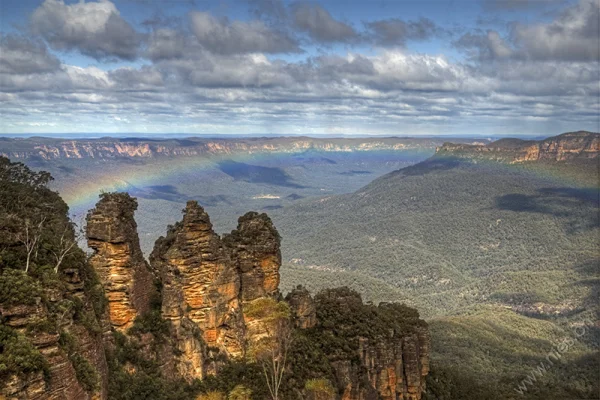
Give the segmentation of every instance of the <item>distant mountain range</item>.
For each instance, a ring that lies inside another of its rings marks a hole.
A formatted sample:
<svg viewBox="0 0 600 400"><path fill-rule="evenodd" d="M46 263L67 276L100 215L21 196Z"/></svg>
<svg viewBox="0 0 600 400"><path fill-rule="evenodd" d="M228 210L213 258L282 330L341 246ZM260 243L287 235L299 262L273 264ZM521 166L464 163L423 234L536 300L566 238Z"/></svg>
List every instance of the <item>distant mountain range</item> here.
<svg viewBox="0 0 600 400"><path fill-rule="evenodd" d="M339 138L287 137L227 138L206 138L196 137L181 139L110 138L90 139L76 139L72 140L34 137L25 139L11 138L0 138L0 155L13 159L38 159L47 160L68 158L73 159L91 158L96 159L152 157L229 155L243 153L251 153L298 152L312 150L331 152L344 152L382 150L430 149L443 145L444 138L405 138L391 137ZM485 144L488 140L456 139L458 143L473 144Z"/></svg>

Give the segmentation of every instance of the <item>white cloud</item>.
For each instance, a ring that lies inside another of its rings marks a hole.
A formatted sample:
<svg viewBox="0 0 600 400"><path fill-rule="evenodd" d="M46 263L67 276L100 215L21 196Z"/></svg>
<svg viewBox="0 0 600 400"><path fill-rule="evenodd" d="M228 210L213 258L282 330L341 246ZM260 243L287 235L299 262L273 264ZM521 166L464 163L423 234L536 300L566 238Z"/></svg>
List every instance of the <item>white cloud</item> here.
<svg viewBox="0 0 600 400"><path fill-rule="evenodd" d="M298 52L299 48L297 42L284 33L275 31L266 26L263 22L259 21L244 22L240 21L230 21L226 18L219 19L208 13L195 11L190 14L191 26L192 31L201 45L206 49L214 53L227 54L252 53L256 52L273 53L281 53Z"/></svg>
<svg viewBox="0 0 600 400"><path fill-rule="evenodd" d="M69 5L60 0L45 0L32 14L30 20L30 28L31 32L46 39L53 48L61 50L77 50L96 59L103 59L113 57L128 59L136 59L141 41L141 36L120 15L115 5L107 0L101 0L97 2L80 2Z"/></svg>

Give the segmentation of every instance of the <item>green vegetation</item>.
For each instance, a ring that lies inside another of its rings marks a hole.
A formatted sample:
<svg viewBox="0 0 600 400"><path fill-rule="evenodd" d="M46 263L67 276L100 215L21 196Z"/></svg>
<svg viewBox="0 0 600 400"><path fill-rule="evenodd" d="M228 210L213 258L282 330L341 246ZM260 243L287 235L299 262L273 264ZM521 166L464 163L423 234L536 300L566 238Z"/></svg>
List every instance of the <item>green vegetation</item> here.
<svg viewBox="0 0 600 400"><path fill-rule="evenodd" d="M305 385L305 389L307 393L309 398L313 400L332 400L336 398L336 391L328 380L324 379L312 379L307 381Z"/></svg>
<svg viewBox="0 0 600 400"><path fill-rule="evenodd" d="M252 390L243 385L237 385L231 391L228 395L227 399L230 400L251 400L252 394Z"/></svg>
<svg viewBox="0 0 600 400"><path fill-rule="evenodd" d="M15 305L33 305L40 300L42 292L38 281L37 281L21 270L6 269L2 271L0 278L0 303L10 306Z"/></svg>
<svg viewBox="0 0 600 400"><path fill-rule="evenodd" d="M59 344L68 357L83 388L91 392L99 387L98 374L85 355L80 352L79 338L71 336L65 329L83 327L92 336L100 334L97 317L103 314L106 302L95 274L87 262L85 254L77 247L75 225L68 219L68 207L56 192L51 191L46 185L53 179L47 172L34 172L21 163L14 163L0 156L0 304L3 308L31 306L29 310L22 310L28 318L19 331L10 324L4 325L5 319L13 318L10 313L6 313L1 325L0 380L6 379L10 374L17 374L27 379L26 375L42 371L48 381L52 367L34 345L41 336L51 339L60 333ZM71 280L83 283L83 297L68 288Z"/></svg>
<svg viewBox="0 0 600 400"><path fill-rule="evenodd" d="M594 328L590 325L580 325L567 324L563 327L553 321L547 321L521 316L507 309L495 306L480 306L467 315L440 318L431 322L432 346L431 373L428 379L429 399L444 399L469 400L475 398L484 400L507 399L596 399L600 389L597 377L600 366L598 354L591 353L585 342L585 336L592 336ZM536 378L531 385L523 383L532 373ZM519 387L525 385L524 395L518 392ZM542 373L538 376L540 363L544 363ZM562 353L556 353L562 346L566 346Z"/></svg>
<svg viewBox="0 0 600 400"><path fill-rule="evenodd" d="M597 162L508 165L433 157L427 161L381 177L355 193L317 200L307 199L270 214L283 238L284 266L282 270L282 287L288 290L301 283L314 293L330 286L348 285L373 302L401 301L417 308L429 320L432 333L432 369L429 395L436 399L479 399L514 398L541 399L592 398L597 392L597 347L600 342L600 330L593 327L563 359L564 363L548 372L542 384L521 395L514 390L536 362L544 358L551 345L582 319L593 318L598 311L598 243L600 236L598 220L598 187L580 186L581 182L598 184Z"/></svg>
<svg viewBox="0 0 600 400"><path fill-rule="evenodd" d="M133 324L128 333L131 335L138 335L146 333L151 333L158 341L164 341L166 336L169 334L169 322L163 319L160 310L154 309L143 315L136 317Z"/></svg>
<svg viewBox="0 0 600 400"><path fill-rule="evenodd" d="M356 356L359 346L358 337L366 338L375 341L389 337L390 332L395 332L402 336L413 332L418 326L425 326L417 311L401 304L387 304L383 303L378 307L371 304L363 304L360 294L347 288L327 289L315 295L315 301L317 305L317 318L319 322L317 329L313 331L309 330L311 337L315 338L330 360L351 359Z"/></svg>
<svg viewBox="0 0 600 400"><path fill-rule="evenodd" d="M48 363L42 355L31 343L27 337L6 326L0 324L0 383L12 375L26 375L39 372L43 373L47 380L49 377L49 367Z"/></svg>
<svg viewBox="0 0 600 400"><path fill-rule="evenodd" d="M347 284L361 290L367 300L380 301L390 297L390 287L399 300L408 300L427 317L452 314L472 305L487 302L495 292L518 293L534 291L555 303L589 296L590 288L577 282L588 277L581 274L577 267L597 258L598 223L597 190L566 186L561 182L518 167L446 161L440 165L423 163L377 179L356 193L328 198L324 201L311 199L301 201L282 212L274 211L272 217L283 238L284 267L282 271L283 287L292 287L299 283L320 289L326 277L332 279L332 286Z"/></svg>
<svg viewBox="0 0 600 400"><path fill-rule="evenodd" d="M290 306L286 302L267 297L263 297L254 300L248 304L244 310L247 317L257 321L268 335L253 343L248 352L252 360L259 364L263 371L266 385L269 390L270 397L274 400L280 399L280 393L288 363L289 350L291 346L293 337L293 331Z"/></svg>

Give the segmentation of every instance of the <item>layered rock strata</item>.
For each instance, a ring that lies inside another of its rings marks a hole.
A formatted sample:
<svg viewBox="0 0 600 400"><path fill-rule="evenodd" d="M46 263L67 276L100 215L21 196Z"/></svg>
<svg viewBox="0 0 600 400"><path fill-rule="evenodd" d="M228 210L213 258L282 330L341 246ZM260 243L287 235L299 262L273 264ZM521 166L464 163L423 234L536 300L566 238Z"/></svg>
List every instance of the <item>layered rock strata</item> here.
<svg viewBox="0 0 600 400"><path fill-rule="evenodd" d="M239 228L222 239L214 232L209 216L195 201L189 201L185 207L183 219L172 227L165 236L158 239L150 258L152 268L158 272L163 286L162 299L162 313L164 318L170 320L185 360L197 360L190 365L178 367L188 379L216 372L216 367L206 363L207 352L221 354L227 357L240 357L259 333L258 322L244 317L243 304L261 297L277 295L281 260L279 236L266 214L249 213L239 219ZM195 329L200 330L201 342L199 339Z"/></svg>
<svg viewBox="0 0 600 400"><path fill-rule="evenodd" d="M149 311L154 277L140 249L137 225L134 219L134 213L137 208L137 200L124 193L111 193L102 195L95 208L89 211L86 219L87 223L87 235L88 245L94 252L89 262L98 274L103 285L108 302L109 320L113 327L118 331L125 332L131 327L135 318Z"/></svg>
<svg viewBox="0 0 600 400"><path fill-rule="evenodd" d="M316 308L313 300L308 290L303 287L304 286L299 285L288 294L285 299L288 303L293 313L294 323L297 328L304 329L308 329L313 327L317 324Z"/></svg>
<svg viewBox="0 0 600 400"><path fill-rule="evenodd" d="M473 158L484 158L499 161L514 163L537 161L561 161L596 158L600 153L600 134L582 131L568 133L538 141L532 140L508 139L501 139L486 145L482 144L477 145L446 143L436 149L436 154Z"/></svg>
<svg viewBox="0 0 600 400"><path fill-rule="evenodd" d="M222 237L215 233L208 214L194 200L187 203L182 220L169 228L166 236L158 239L150 258L150 269L141 257L133 214L137 203L127 195L112 194L104 196L88 216L88 243L96 251L91 262L99 273L109 300L109 314L113 329L125 331L135 317L148 310L148 296L139 292L143 287L151 291L153 274L162 284L161 316L170 322L170 349L164 350L164 373L191 381L219 373L219 360L242 357L251 345L267 335L266 324L245 314L244 309L249 303L264 297L281 298L278 287L281 261L280 238L268 215L251 212L239 218L237 229ZM381 398L387 400L420 400L428 371L429 337L426 325L419 325L407 332L391 332L376 339L357 337L358 348L356 356L331 362L343 399L356 400ZM315 302L307 290L300 286L287 295L296 328L310 330L319 324ZM335 301L343 305L345 301L363 304L359 297L349 296Z"/></svg>

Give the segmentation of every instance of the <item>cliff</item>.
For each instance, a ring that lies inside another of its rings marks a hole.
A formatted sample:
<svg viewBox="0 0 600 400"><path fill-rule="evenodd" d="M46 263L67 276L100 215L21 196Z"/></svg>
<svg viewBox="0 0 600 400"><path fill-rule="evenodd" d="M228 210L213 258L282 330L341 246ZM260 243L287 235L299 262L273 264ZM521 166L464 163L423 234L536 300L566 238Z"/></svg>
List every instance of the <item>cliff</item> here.
<svg viewBox="0 0 600 400"><path fill-rule="evenodd" d="M565 133L539 141L515 139L501 139L486 145L482 144L477 145L446 143L436 149L436 155L447 155L472 158L481 158L511 163L516 163L536 161L559 161L582 160L597 158L600 151L600 134L583 131Z"/></svg>
<svg viewBox="0 0 600 400"><path fill-rule="evenodd" d="M62 159L104 159L127 158L178 157L190 157L220 155L280 152L296 152L310 150L344 152L382 150L397 150L421 148L433 149L443 143L440 139L422 138L400 138L396 137L380 138L340 138L324 139L304 137L282 137L207 139L195 137L183 139L146 139L130 138L120 139L116 138L82 139L70 140L35 137L24 139L5 139L0 142L0 155L14 159L29 159L33 158L45 160ZM456 141L463 142L462 138Z"/></svg>
<svg viewBox="0 0 600 400"><path fill-rule="evenodd" d="M144 258L140 248L136 222L133 217L137 206L137 201L125 193L101 194L101 199L87 215L87 235L88 245L94 252L89 262L98 274L103 285L108 302L109 319L114 328L123 332L131 327L135 318L149 311L150 301L153 285L153 276Z"/></svg>
<svg viewBox="0 0 600 400"><path fill-rule="evenodd" d="M0 335L0 399L108 399L108 368L102 335L105 311L101 287L83 252L75 245L76 235L67 215L68 208L59 196L45 187L50 177L42 172L34 172L22 165L0 158ZM21 250L28 248L30 252L29 256Z"/></svg>
<svg viewBox="0 0 600 400"><path fill-rule="evenodd" d="M430 339L427 324L419 318L418 312L403 305L382 303L378 306L363 304L359 294L346 288L321 291L315 298L317 323L309 332L318 338L333 368L336 384L343 400L367 400L371 399L398 400L420 400L425 389L425 379L429 371Z"/></svg>

